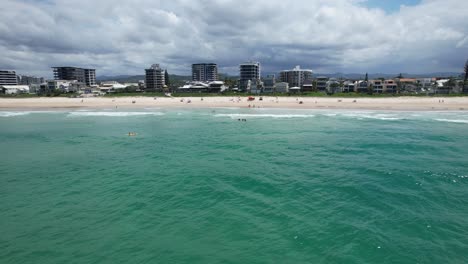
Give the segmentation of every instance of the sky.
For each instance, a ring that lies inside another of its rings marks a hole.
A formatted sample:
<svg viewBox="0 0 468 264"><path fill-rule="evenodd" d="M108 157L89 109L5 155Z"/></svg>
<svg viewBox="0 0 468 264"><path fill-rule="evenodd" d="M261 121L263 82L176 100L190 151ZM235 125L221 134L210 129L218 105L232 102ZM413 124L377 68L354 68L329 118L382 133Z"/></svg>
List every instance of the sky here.
<svg viewBox="0 0 468 264"><path fill-rule="evenodd" d="M238 75L238 64L252 59L261 63L263 73L273 73L300 66L318 73L409 73L462 72L463 66L468 57L468 0L297 0L293 1L275 0L100 0L2 0L0 20L0 69L16 70L18 74L29 74L48 78L52 77L51 66L71 66L95 68L98 76L130 75L142 75L151 64L158 63L170 73L189 75L192 63L213 62L218 64L219 72Z"/></svg>

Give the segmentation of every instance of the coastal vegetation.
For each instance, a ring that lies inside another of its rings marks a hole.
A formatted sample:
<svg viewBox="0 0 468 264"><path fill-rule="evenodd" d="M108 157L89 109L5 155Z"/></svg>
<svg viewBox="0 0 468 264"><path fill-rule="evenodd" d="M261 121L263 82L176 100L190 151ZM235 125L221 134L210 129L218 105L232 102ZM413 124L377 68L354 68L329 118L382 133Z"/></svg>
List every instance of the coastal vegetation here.
<svg viewBox="0 0 468 264"><path fill-rule="evenodd" d="M344 93L337 93L313 92L291 93L279 93L257 94L235 92L213 93L199 93L175 92L170 95L174 97L246 97L251 96L262 97L320 97L353 98L390 98L406 96L415 97L463 97L468 96L466 93L448 94L435 94L431 95L421 94L415 94L409 93L405 94L367 93L358 93L354 92ZM77 93L50 93L46 94L0 94L0 97L5 98L26 98L49 97L64 97L75 98L81 95ZM117 93L109 93L102 96L110 98L115 97L164 97L167 95L163 92L121 92Z"/></svg>

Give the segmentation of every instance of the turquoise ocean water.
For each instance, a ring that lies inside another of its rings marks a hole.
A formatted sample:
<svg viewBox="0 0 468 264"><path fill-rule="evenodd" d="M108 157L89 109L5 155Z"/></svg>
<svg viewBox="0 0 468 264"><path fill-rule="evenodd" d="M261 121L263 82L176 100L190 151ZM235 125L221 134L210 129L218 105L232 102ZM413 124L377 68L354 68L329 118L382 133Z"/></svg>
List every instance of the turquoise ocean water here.
<svg viewBox="0 0 468 264"><path fill-rule="evenodd" d="M389 112L342 110L203 109L193 110L173 109L120 110L103 110L40 112L0 111L0 263L468 263L468 112ZM138 133L135 137L128 137L129 131Z"/></svg>

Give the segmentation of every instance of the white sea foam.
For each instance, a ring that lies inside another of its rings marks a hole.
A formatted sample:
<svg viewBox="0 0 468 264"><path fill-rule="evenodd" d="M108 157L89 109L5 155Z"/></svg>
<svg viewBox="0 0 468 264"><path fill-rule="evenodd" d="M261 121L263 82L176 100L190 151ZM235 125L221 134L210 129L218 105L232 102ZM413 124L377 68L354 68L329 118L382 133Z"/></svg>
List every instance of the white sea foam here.
<svg viewBox="0 0 468 264"><path fill-rule="evenodd" d="M402 117L398 117L394 115L386 114L381 114L363 113L352 113L350 114L342 114L342 116L347 117L361 119L369 119L388 120L399 120L403 119Z"/></svg>
<svg viewBox="0 0 468 264"><path fill-rule="evenodd" d="M150 107L146 108L143 109L147 110L158 110L162 108L159 107Z"/></svg>
<svg viewBox="0 0 468 264"><path fill-rule="evenodd" d="M213 116L220 117L229 117L233 119L242 118L304 118L313 117L316 115L306 114L217 114Z"/></svg>
<svg viewBox="0 0 468 264"><path fill-rule="evenodd" d="M4 111L0 112L0 117L6 117L21 116L30 114L32 112L2 112Z"/></svg>
<svg viewBox="0 0 468 264"><path fill-rule="evenodd" d="M158 112L70 112L68 116L71 117L95 116L116 117L139 116L159 116L164 115L164 113Z"/></svg>
<svg viewBox="0 0 468 264"><path fill-rule="evenodd" d="M31 114L46 113L61 113L57 111L0 111L0 117L10 117L19 116L23 116Z"/></svg>
<svg viewBox="0 0 468 264"><path fill-rule="evenodd" d="M468 120L452 119L434 119L437 121L444 122L459 123L463 123L468 124Z"/></svg>
<svg viewBox="0 0 468 264"><path fill-rule="evenodd" d="M210 107L210 109L219 109L234 110L238 110L241 108L239 107Z"/></svg>

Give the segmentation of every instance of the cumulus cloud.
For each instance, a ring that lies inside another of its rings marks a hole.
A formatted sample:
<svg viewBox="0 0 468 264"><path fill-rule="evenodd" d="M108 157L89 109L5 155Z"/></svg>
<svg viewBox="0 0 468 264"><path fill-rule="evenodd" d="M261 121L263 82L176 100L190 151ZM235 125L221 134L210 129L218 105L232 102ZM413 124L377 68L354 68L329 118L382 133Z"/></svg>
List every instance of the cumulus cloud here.
<svg viewBox="0 0 468 264"><path fill-rule="evenodd" d="M217 62L221 71L237 75L237 64L247 60L261 61L264 72L274 72L300 65L318 72L406 72L417 73L441 71L460 71L468 55L468 2L459 0L424 0L416 6L401 6L398 12L389 12L381 8L368 8L363 0L306 0L288 1L266 0L196 0L141 0L135 1L87 0L73 1L45 0L39 1L3 0L2 5L3 12L0 18L0 68L14 69L20 72L50 77L52 73L50 67L64 65L95 67L98 75L143 74L145 68L154 63L159 63L171 73L189 74L190 64L196 62Z"/></svg>

